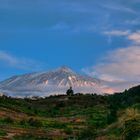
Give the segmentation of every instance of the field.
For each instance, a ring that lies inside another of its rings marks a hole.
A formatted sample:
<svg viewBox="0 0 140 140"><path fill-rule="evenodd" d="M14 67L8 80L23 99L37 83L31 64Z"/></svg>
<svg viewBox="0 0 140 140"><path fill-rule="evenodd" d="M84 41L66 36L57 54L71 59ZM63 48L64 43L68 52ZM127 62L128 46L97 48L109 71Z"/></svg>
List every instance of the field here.
<svg viewBox="0 0 140 140"><path fill-rule="evenodd" d="M13 98L4 96L0 97L0 140L138 140L140 137L140 112L139 114L140 106L139 102L140 98L139 92L140 88L138 86L123 93L119 93L112 95L104 95L104 96L93 94L81 95L83 94L77 94L73 96L60 95L58 96L52 96L44 98L35 97L34 99L27 99L29 98L21 99Z"/></svg>

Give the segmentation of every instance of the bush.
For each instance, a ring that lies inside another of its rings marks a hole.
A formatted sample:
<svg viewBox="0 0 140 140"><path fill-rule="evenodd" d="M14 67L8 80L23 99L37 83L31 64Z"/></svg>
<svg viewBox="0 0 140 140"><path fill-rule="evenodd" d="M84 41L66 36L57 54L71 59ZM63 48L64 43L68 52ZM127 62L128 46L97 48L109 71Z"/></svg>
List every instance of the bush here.
<svg viewBox="0 0 140 140"><path fill-rule="evenodd" d="M64 129L64 132L69 135L72 134L73 134L73 132L72 128L68 127Z"/></svg>
<svg viewBox="0 0 140 140"><path fill-rule="evenodd" d="M20 121L20 125L25 126L27 125L26 119L25 121L24 119Z"/></svg>
<svg viewBox="0 0 140 140"><path fill-rule="evenodd" d="M0 129L0 137L7 135L8 134L4 131L1 131Z"/></svg>
<svg viewBox="0 0 140 140"><path fill-rule="evenodd" d="M28 124L31 126L36 127L42 127L43 125L41 121L33 118L31 118L28 120Z"/></svg>
<svg viewBox="0 0 140 140"><path fill-rule="evenodd" d="M95 128L91 127L87 127L87 128L83 130L80 134L78 138L78 140L92 140L90 139L95 140L96 136L96 132Z"/></svg>
<svg viewBox="0 0 140 140"><path fill-rule="evenodd" d="M117 111L115 110L110 110L110 112L107 116L107 123L110 124L116 121L117 121Z"/></svg>
<svg viewBox="0 0 140 140"><path fill-rule="evenodd" d="M128 108L130 109L127 109L123 119L124 121L124 130L123 135L124 133L125 140L138 140L136 139L140 137L140 115L138 110L133 108Z"/></svg>
<svg viewBox="0 0 140 140"><path fill-rule="evenodd" d="M11 117L7 117L5 118L4 118L3 122L10 124L14 123L14 121Z"/></svg>
<svg viewBox="0 0 140 140"><path fill-rule="evenodd" d="M135 120L129 120L125 122L125 126L124 130L125 140L134 140L138 138L139 136L140 138L140 120L139 120L133 119Z"/></svg>

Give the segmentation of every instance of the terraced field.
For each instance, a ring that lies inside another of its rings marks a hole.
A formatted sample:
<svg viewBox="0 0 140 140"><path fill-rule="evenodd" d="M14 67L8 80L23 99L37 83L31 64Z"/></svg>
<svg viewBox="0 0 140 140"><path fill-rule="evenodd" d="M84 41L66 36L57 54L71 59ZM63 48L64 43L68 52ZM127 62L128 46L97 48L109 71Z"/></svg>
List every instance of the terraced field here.
<svg viewBox="0 0 140 140"><path fill-rule="evenodd" d="M140 132L140 107L139 100L140 102L139 92L137 92L133 95L125 92L126 93L117 94L106 96L97 95L95 94L88 95L77 94L73 96L60 95L58 96L52 96L45 98L41 98L37 97L33 99L27 99L29 98L21 99L13 98L4 96L0 97L0 140L138 140Z"/></svg>

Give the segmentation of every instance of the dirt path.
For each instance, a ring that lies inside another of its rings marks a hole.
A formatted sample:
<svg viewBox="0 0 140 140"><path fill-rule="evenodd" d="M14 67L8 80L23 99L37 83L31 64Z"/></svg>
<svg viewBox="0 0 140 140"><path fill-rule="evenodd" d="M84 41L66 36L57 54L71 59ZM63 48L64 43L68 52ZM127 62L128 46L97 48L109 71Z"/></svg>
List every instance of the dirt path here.
<svg viewBox="0 0 140 140"><path fill-rule="evenodd" d="M39 137L37 136L42 137L46 136L52 138L57 138L61 137L65 138L68 136L63 132L64 131L59 129L49 130L50 131L34 128L17 128L5 126L6 127L0 128L0 130L8 132L7 133L7 135L1 138L0 139L1 140L11 140L14 136L18 135L22 135L26 134L29 135L27 134L32 135L37 137Z"/></svg>
<svg viewBox="0 0 140 140"><path fill-rule="evenodd" d="M1 140L10 140L17 134L12 133L8 133L8 134L0 139Z"/></svg>
<svg viewBox="0 0 140 140"><path fill-rule="evenodd" d="M7 135L1 138L0 139L1 140L10 140L16 135L30 134L36 136L45 136L47 133L48 132L40 129L33 129L21 128L17 128L5 126L6 127L0 128L0 130L8 132L7 133Z"/></svg>

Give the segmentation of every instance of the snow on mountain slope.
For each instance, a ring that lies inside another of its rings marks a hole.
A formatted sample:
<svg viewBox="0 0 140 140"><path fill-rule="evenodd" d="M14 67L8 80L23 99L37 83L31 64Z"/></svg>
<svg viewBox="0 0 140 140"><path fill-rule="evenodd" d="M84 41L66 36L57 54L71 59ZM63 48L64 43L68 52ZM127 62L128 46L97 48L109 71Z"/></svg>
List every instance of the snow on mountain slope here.
<svg viewBox="0 0 140 140"><path fill-rule="evenodd" d="M14 76L4 81L0 82L0 91L4 93L5 94L12 96L45 96L57 94L65 94L66 90L71 86L72 86L75 92L88 93L96 93L94 92L101 93L110 92L110 89L107 87L102 85L100 80L92 78L88 76L85 76L77 74L67 67L62 67L54 71L37 73L26 74L19 76Z"/></svg>

